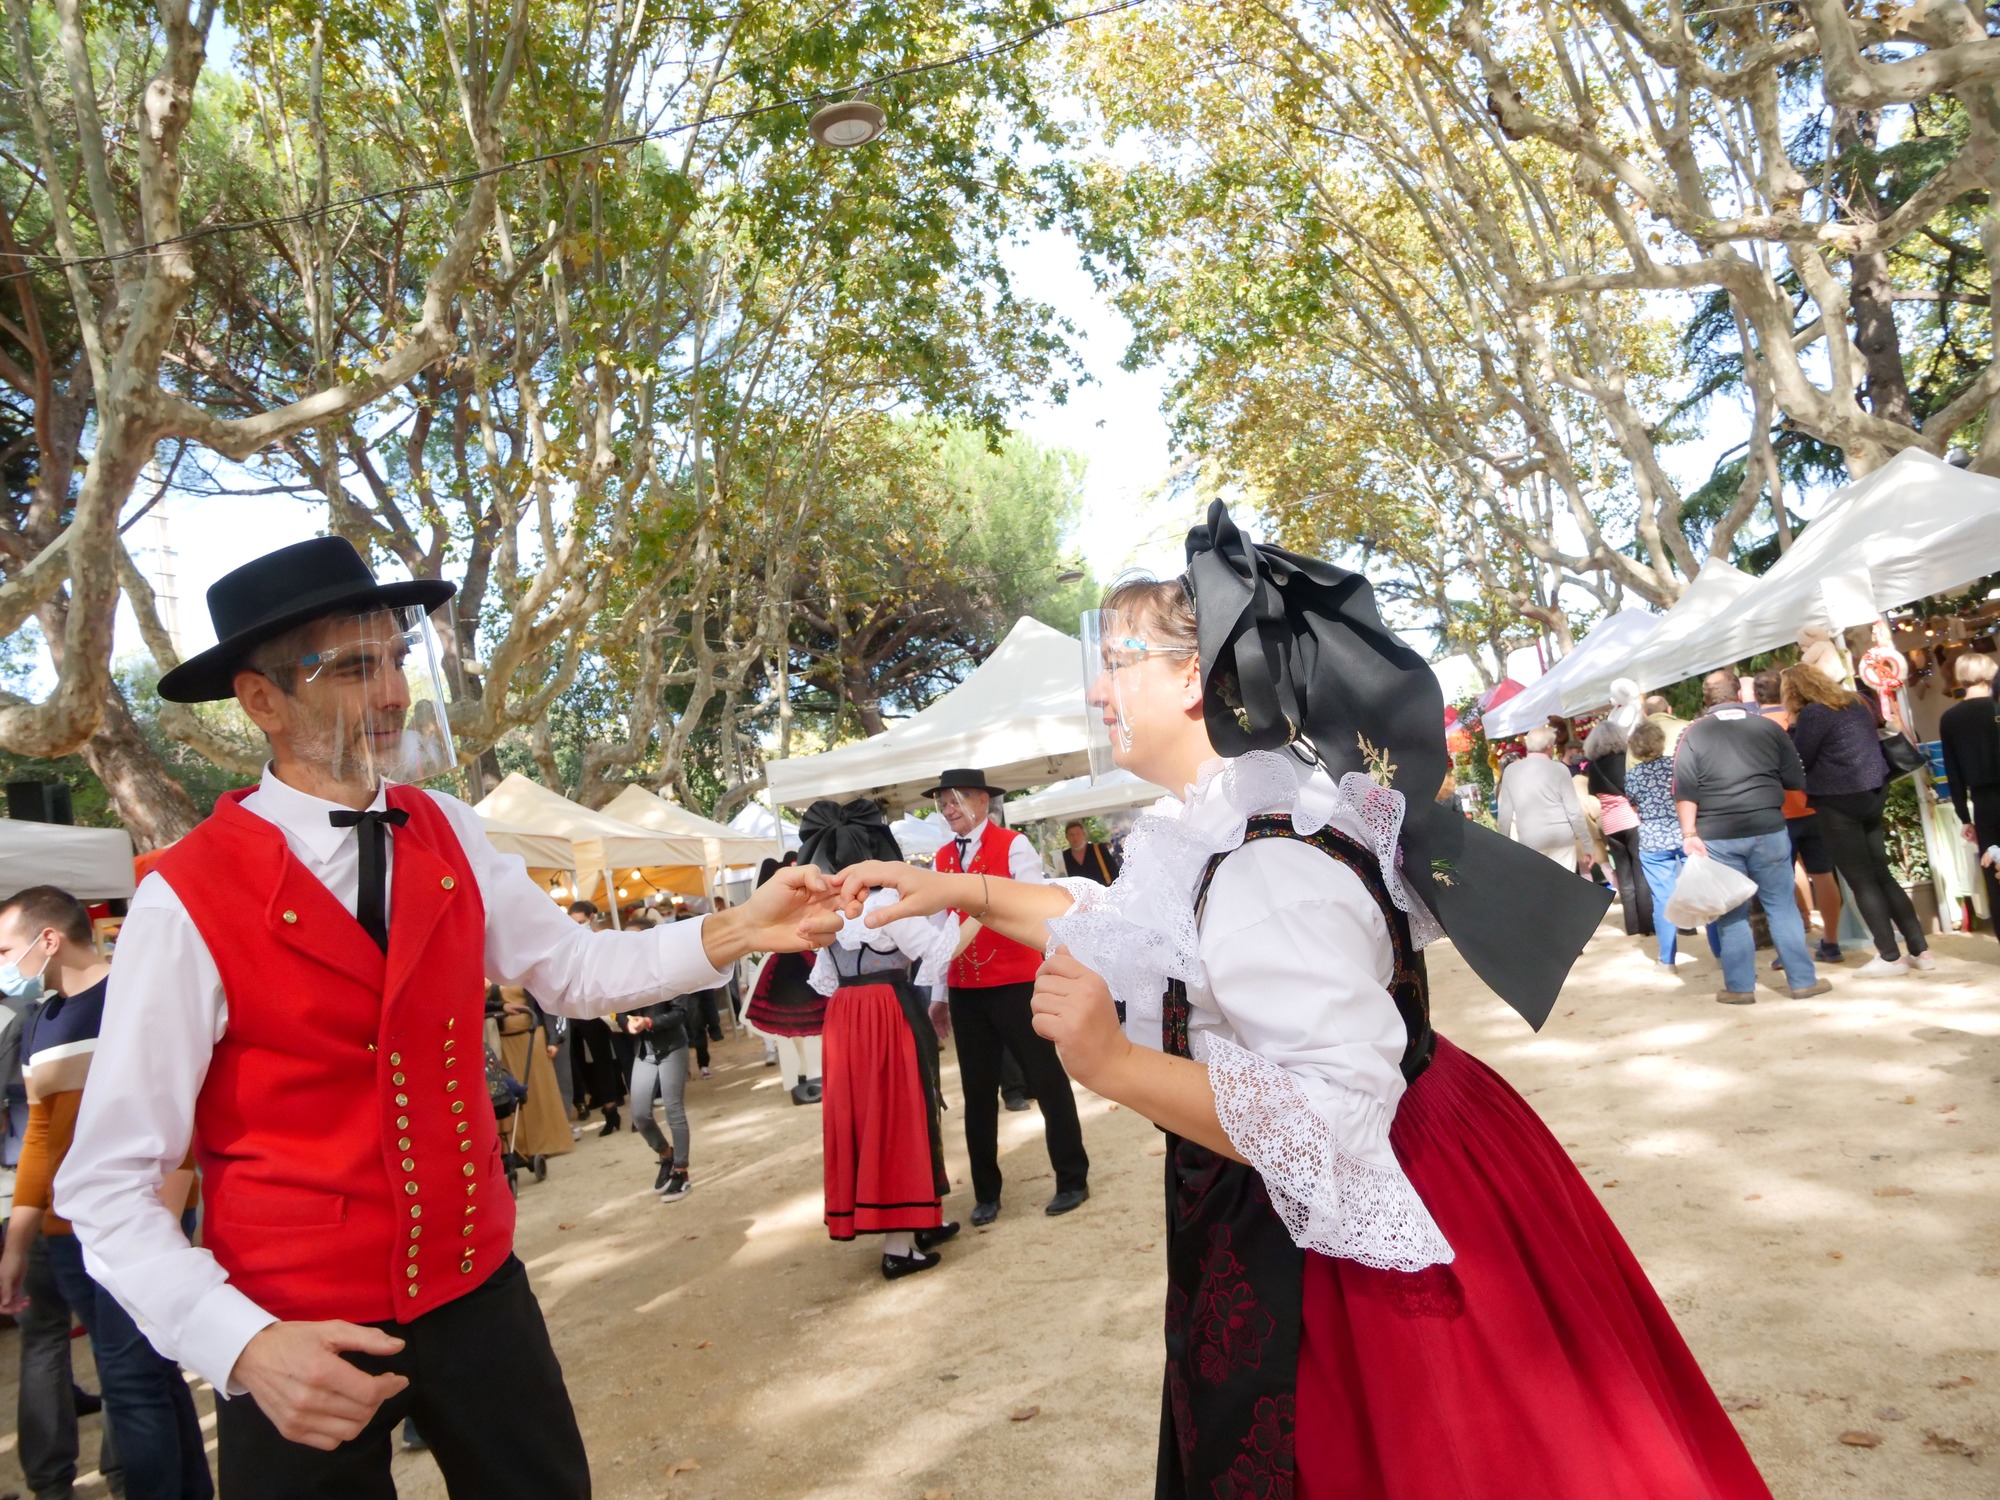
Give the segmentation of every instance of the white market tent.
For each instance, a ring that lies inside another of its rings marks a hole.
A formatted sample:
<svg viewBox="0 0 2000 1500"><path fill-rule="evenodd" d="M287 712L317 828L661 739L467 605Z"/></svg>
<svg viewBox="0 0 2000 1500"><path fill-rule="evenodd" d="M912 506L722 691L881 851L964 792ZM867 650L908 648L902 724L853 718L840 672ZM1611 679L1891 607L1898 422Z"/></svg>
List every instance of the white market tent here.
<svg viewBox="0 0 2000 1500"><path fill-rule="evenodd" d="M1969 473L1912 448L1831 497L1823 513L1802 531L1790 549L1734 604L1668 654L1643 653L1646 687L1690 677L1796 641L1802 628L1816 626L1835 633L1918 599L1962 588L2000 569L2000 479Z"/></svg>
<svg viewBox="0 0 2000 1500"><path fill-rule="evenodd" d="M821 798L876 797L892 814L916 803L946 767L976 767L995 785L1010 789L1038 785L1084 772L1089 764L1079 641L1031 618L1021 618L995 650L964 682L922 711L867 740L813 756L771 761L767 767L769 794L780 805L799 806Z"/></svg>
<svg viewBox="0 0 2000 1500"><path fill-rule="evenodd" d="M781 845L784 850L796 850L801 843L796 825L780 818L769 808L758 802L753 801L748 803L731 818L728 826L738 833Z"/></svg>
<svg viewBox="0 0 2000 1500"><path fill-rule="evenodd" d="M776 838L748 835L733 827L707 819L636 784L628 786L601 810L607 815L641 827L676 836L696 838L703 841L704 863L712 869L756 864L775 853Z"/></svg>
<svg viewBox="0 0 2000 1500"><path fill-rule="evenodd" d="M1544 724L1550 716L1564 713L1565 685L1609 672L1603 702L1609 702L1608 680L1624 675L1629 662L1661 625L1663 617L1640 609L1624 609L1599 622L1580 643L1541 677L1483 716L1484 731L1489 739L1509 738Z"/></svg>
<svg viewBox="0 0 2000 1500"><path fill-rule="evenodd" d="M905 859L930 858L952 837L950 829L939 814L933 813L925 815L908 814L893 821L889 827Z"/></svg>
<svg viewBox="0 0 2000 1500"><path fill-rule="evenodd" d="M1120 768L1094 784L1089 775L1066 779L1027 797L1008 799L1005 814L1010 825L1019 827L1033 821L1080 818L1147 805L1167 795L1164 789Z"/></svg>
<svg viewBox="0 0 2000 1500"><path fill-rule="evenodd" d="M0 893L12 893L30 885L46 884L58 887L87 902L130 898L135 890L134 852L129 834L122 829L101 829L0 818Z"/></svg>
<svg viewBox="0 0 2000 1500"><path fill-rule="evenodd" d="M518 855L531 871L574 871L577 863L574 847L566 837L481 817L489 842L501 853Z"/></svg>
<svg viewBox="0 0 2000 1500"><path fill-rule="evenodd" d="M584 807L518 773L512 773L474 808L483 819L565 839L573 846L578 895L595 895L600 879L607 892L617 886L621 869L632 872L627 878L658 889L698 895L705 890L706 850L700 838L663 834Z"/></svg>
<svg viewBox="0 0 2000 1500"><path fill-rule="evenodd" d="M1611 656L1566 682L1561 689L1561 711L1567 715L1593 710L1610 701L1610 682L1621 676L1630 676L1645 690L1676 681L1693 673L1671 670L1717 621L1727 616L1759 581L1723 560L1711 557L1637 652L1620 659Z"/></svg>

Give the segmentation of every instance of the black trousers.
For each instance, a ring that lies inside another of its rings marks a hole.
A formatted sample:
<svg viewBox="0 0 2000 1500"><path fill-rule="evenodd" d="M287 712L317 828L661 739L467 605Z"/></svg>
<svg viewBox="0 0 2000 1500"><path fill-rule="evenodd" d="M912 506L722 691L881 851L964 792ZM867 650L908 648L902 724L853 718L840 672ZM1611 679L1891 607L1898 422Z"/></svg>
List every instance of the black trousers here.
<svg viewBox="0 0 2000 1500"><path fill-rule="evenodd" d="M17 1317L21 1343L17 1414L18 1454L23 1474L33 1495L69 1494L75 1480L80 1449L71 1353L73 1312L58 1286L46 1239L38 1236L31 1247L23 1286L30 1302ZM97 1468L122 1491L123 1473L108 1415L101 1415L102 1431Z"/></svg>
<svg viewBox="0 0 2000 1500"><path fill-rule="evenodd" d="M1883 811L1886 791L1879 789L1871 792L1811 796L1809 800L1821 826L1821 835L1837 871L1846 882L1881 957L1892 961L1900 956L1897 938L1899 930L1911 953L1925 953L1928 943L1912 900L1897 880L1886 855Z"/></svg>
<svg viewBox="0 0 2000 1500"><path fill-rule="evenodd" d="M1605 832L1603 836L1615 869L1624 930L1627 935L1653 936L1655 931L1651 895L1641 869L1638 854L1639 829L1635 827L1616 833Z"/></svg>
<svg viewBox="0 0 2000 1500"><path fill-rule="evenodd" d="M1002 1049L1014 1055L1043 1116L1047 1148L1059 1192L1086 1188L1089 1162L1069 1081L1054 1045L1033 1031L1031 1012L1032 983L972 988L950 987L949 1005L964 1095L965 1131L976 1200L980 1202L999 1202L1004 1181L996 1158Z"/></svg>
<svg viewBox="0 0 2000 1500"><path fill-rule="evenodd" d="M406 1343L397 1356L344 1355L367 1373L399 1373L411 1381L400 1395L384 1403L360 1436L329 1453L287 1441L249 1396L217 1402L221 1500L396 1500L391 1464L393 1434L411 1416L443 1473L451 1500L589 1500L591 1488L587 1459L565 1384L524 1266L512 1255L482 1286L408 1324L376 1324Z"/></svg>
<svg viewBox="0 0 2000 1500"><path fill-rule="evenodd" d="M1975 859L1983 855L1986 849L2000 844L2000 786L1970 787L1968 794L1977 841ZM1989 925L2000 936L2000 871L1981 865L1980 871L1985 887L1989 913Z"/></svg>

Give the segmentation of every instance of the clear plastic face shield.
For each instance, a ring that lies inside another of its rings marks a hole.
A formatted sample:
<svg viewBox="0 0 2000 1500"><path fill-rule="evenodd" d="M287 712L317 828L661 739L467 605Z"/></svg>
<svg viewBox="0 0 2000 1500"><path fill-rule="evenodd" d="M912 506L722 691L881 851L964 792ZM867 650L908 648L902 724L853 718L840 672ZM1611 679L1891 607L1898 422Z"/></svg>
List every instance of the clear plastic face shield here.
<svg viewBox="0 0 2000 1500"><path fill-rule="evenodd" d="M993 810L989 794L967 792L958 788L946 788L935 793L932 798L933 803L946 824L955 834L968 831L975 826L981 817L988 816Z"/></svg>
<svg viewBox="0 0 2000 1500"><path fill-rule="evenodd" d="M1086 709L1087 747L1092 781L1101 781L1115 769L1128 764L1134 745L1135 730L1148 686L1148 662L1167 661L1179 664L1196 654L1192 648L1175 646L1148 638L1142 623L1129 615L1103 610L1083 611L1081 618L1082 661Z"/></svg>
<svg viewBox="0 0 2000 1500"><path fill-rule="evenodd" d="M341 783L364 787L383 782L419 783L456 768L456 752L449 721L450 700L439 637L431 618L419 607L412 606L316 621L306 651L285 666L284 687L293 705L293 752L320 766Z"/></svg>

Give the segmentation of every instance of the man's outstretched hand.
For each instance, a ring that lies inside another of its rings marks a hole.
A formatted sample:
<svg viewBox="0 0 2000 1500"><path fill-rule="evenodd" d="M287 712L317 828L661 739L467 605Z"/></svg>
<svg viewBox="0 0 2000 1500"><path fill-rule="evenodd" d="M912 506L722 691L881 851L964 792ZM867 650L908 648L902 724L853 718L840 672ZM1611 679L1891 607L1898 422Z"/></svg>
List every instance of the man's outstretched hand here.
<svg viewBox="0 0 2000 1500"><path fill-rule="evenodd" d="M327 1452L360 1435L383 1402L403 1391L410 1382L396 1374L369 1375L341 1357L342 1350L386 1357L402 1350L403 1341L377 1329L339 1321L320 1322L278 1322L265 1326L245 1345L232 1371L232 1383L242 1385L285 1439Z"/></svg>
<svg viewBox="0 0 2000 1500"><path fill-rule="evenodd" d="M794 952L824 947L838 933L842 920L835 887L819 869L803 865L781 869L743 904L709 916L703 923L702 934L706 957L720 970L750 952Z"/></svg>

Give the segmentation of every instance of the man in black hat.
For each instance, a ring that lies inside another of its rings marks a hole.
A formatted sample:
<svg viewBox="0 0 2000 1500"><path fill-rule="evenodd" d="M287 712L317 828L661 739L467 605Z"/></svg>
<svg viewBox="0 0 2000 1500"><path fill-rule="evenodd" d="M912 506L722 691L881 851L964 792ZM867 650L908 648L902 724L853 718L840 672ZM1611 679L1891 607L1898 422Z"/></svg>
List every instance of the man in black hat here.
<svg viewBox="0 0 2000 1500"><path fill-rule="evenodd" d="M1068 1213L1088 1199L1088 1161L1070 1082L1054 1046L1034 1031L1030 1003L1042 954L995 932L981 930L950 966L949 1007L964 1096L965 1131L975 1190L974 1226L990 1224L1000 1213L1002 1182L997 1150L998 1106L1004 1052L1013 1054L1040 1109L1057 1190L1044 1211L1052 1216ZM1026 838L990 819L991 800L1004 794L975 769L951 769L929 791L955 838L939 849L934 865L940 871L1040 883L1045 879L1039 856Z"/></svg>
<svg viewBox="0 0 2000 1500"><path fill-rule="evenodd" d="M599 1016L636 996L711 987L743 953L816 947L839 929L818 870L788 871L730 913L643 933L593 932L568 920L514 857L499 856L465 803L405 784L452 768L448 701L426 615L454 592L442 581L378 584L351 544L333 537L281 549L224 577L208 593L219 644L168 673L159 689L172 702L235 699L268 740L271 757L259 785L228 794L138 888L127 919L75 1139L55 1185L56 1206L74 1225L92 1275L124 1305L160 1352L206 1376L217 1392L223 1500L393 1500L391 1436L413 1416L455 1495L583 1500L591 1487L581 1435L526 1271L512 1252L514 1211L480 1062L487 979L530 988L549 1012ZM203 1248L191 1247L161 1189L192 1143L204 1180Z"/></svg>

